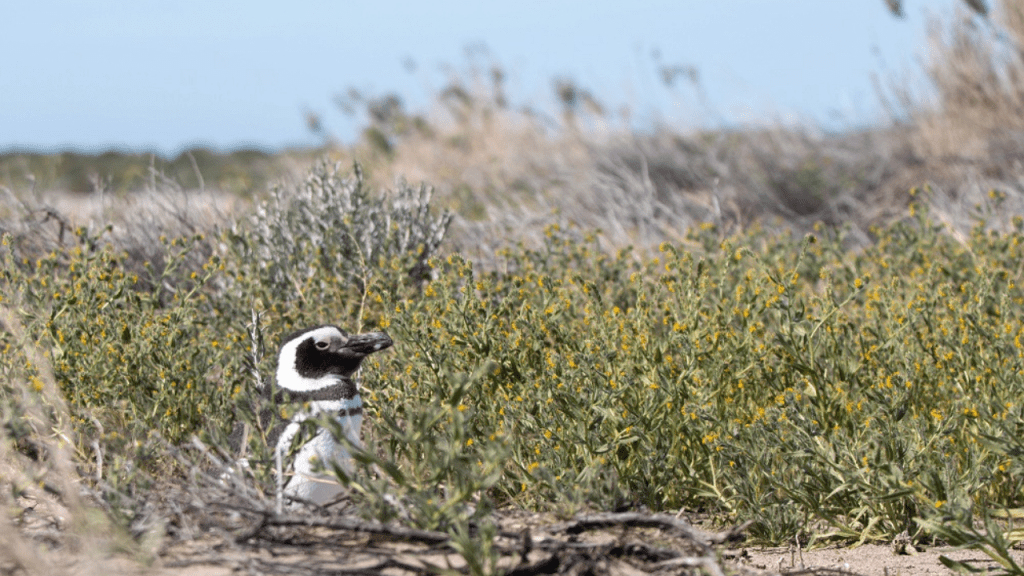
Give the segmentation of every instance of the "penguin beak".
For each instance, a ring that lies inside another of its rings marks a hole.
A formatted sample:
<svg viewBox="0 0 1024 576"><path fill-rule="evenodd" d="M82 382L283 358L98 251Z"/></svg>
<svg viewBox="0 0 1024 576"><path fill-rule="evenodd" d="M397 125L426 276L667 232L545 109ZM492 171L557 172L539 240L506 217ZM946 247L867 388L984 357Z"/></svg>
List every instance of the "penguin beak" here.
<svg viewBox="0 0 1024 576"><path fill-rule="evenodd" d="M350 335L344 340L337 343L337 350L334 347L336 343L332 342L332 349L343 354L350 354L354 356L365 356L375 352L389 348L394 344L392 340L385 332L372 332L362 334Z"/></svg>

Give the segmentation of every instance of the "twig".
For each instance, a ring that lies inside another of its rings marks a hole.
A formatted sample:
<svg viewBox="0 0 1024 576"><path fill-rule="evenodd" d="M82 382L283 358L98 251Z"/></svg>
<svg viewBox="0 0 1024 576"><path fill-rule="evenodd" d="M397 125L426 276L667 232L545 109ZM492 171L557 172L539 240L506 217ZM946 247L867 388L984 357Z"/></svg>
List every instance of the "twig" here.
<svg viewBox="0 0 1024 576"><path fill-rule="evenodd" d="M93 448L95 455L96 469L94 478L98 482L102 482L103 478L103 456L101 446L97 440L93 440L91 443L91 447Z"/></svg>
<svg viewBox="0 0 1024 576"><path fill-rule="evenodd" d="M283 513L283 480L282 457L282 451L279 447L275 447L274 453L275 459L275 489L276 511L279 515Z"/></svg>
<svg viewBox="0 0 1024 576"><path fill-rule="evenodd" d="M708 554L698 558L677 558L665 561L657 565L658 568L687 567L700 567L710 576L725 576L717 560L713 554Z"/></svg>
<svg viewBox="0 0 1024 576"><path fill-rule="evenodd" d="M582 517L570 522L548 527L548 532L564 532L568 534L578 534L589 530L593 530L616 526L625 526L655 528L675 532L690 540L706 551L711 545L724 543L739 538L750 523L748 522L722 533L713 533L695 529L688 523L669 515L661 514L630 513L608 513L596 514Z"/></svg>
<svg viewBox="0 0 1024 576"><path fill-rule="evenodd" d="M256 536L266 525L268 516L265 514L260 514L257 521L253 525L246 529L239 532L234 535L234 541L240 543L246 541Z"/></svg>
<svg viewBox="0 0 1024 576"><path fill-rule="evenodd" d="M507 572L505 576L533 576L541 574L558 574L561 564L558 554L551 554L549 557L536 563L517 567Z"/></svg>
<svg viewBox="0 0 1024 576"><path fill-rule="evenodd" d="M445 544L450 541L450 537L447 533L409 528L398 526L389 526L376 522L364 521L347 517L327 517L284 515L274 515L266 519L263 526L295 526L318 527L387 536L408 541L432 545Z"/></svg>

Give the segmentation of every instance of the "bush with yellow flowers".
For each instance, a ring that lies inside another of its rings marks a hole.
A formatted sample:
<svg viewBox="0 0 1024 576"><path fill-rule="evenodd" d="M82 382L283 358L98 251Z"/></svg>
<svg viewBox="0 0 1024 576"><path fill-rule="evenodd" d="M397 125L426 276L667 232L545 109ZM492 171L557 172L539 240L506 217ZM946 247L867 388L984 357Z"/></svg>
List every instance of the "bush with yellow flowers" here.
<svg viewBox="0 0 1024 576"><path fill-rule="evenodd" d="M89 462L96 437L110 458L127 453L154 434L176 444L197 433L221 439L236 419L254 416L246 402L271 372L281 333L325 321L356 331L385 328L395 340L394 349L368 358L361 376L367 417L358 471L338 474L362 496L367 514L436 529L464 530L496 505L565 509L630 505L708 512L729 523L752 519L751 534L763 542L816 539L883 540L907 530L912 538L970 539L971 514L1020 506L1024 477L1021 439L1024 351L1020 280L1024 221L1001 233L980 223L966 239L949 234L918 205L906 220L874 231L874 244L852 252L841 233L824 227L801 239L755 228L727 237L708 224L652 254L602 250L595 235L553 224L542 247L507 246L489 269L479 269L441 244L451 216L431 210L428 190L405 187L379 196L325 163L291 193L285 190L218 239L217 255L193 270L183 265L199 238L168 240L163 264L147 268L142 279L100 238L80 232L79 241L34 260L18 259L9 245L2 248L2 306L18 312L32 340L47 350L57 382L72 408L82 461ZM7 332L0 372L30 383L33 371ZM6 431L16 439L30 436L8 385L0 402ZM270 465L257 466L257 476L266 482Z"/></svg>
<svg viewBox="0 0 1024 576"><path fill-rule="evenodd" d="M46 357L68 403L82 438L109 440L115 452L128 446L138 446L157 433L173 443L189 438L209 418L223 417L227 403L219 388L223 381L232 379L234 367L205 308L204 285L217 270L216 258L192 274L175 269L199 238L168 240L165 260L159 268L148 263L143 278L124 267L125 257L83 229L78 229L74 240L36 259L16 261L7 236L0 254L5 300L2 304L18 311L30 337L46 345ZM15 345L4 363L17 367L20 348ZM37 368L25 365L22 370L32 378ZM8 347L15 344L12 333L4 332Z"/></svg>
<svg viewBox="0 0 1024 576"><path fill-rule="evenodd" d="M962 244L919 213L913 219L876 231L877 243L855 254L843 248L843 237L825 230L801 240L754 230L723 240L711 226L693 231L683 244L663 244L657 258L599 252L594 243L552 225L546 245L537 251L515 246L502 253L501 271L478 271L457 255L433 262L438 277L418 296L393 299L385 320L396 341L395 353L379 360L383 372L372 385L372 410L381 416L415 410L447 392L446 373L492 366L459 402L469 415L469 450L499 444L511 458L491 492L501 500L533 507L586 502L602 508L629 502L661 510L713 510L731 521L753 520L752 535L769 543L810 536L859 541L889 539L905 530L920 538L924 519L979 503L992 508L1020 505L1022 465L1014 459L1022 393L1022 294L1017 284L1022 253L1020 228L1009 233L988 232L982 225ZM826 528L811 535L809 525Z"/></svg>

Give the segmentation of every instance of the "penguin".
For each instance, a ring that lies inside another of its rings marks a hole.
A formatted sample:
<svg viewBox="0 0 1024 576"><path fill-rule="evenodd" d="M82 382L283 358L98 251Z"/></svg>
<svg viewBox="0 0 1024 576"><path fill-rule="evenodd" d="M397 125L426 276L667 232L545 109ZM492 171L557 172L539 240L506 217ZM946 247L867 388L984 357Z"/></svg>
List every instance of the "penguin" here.
<svg viewBox="0 0 1024 576"><path fill-rule="evenodd" d="M279 352L275 388L264 391L264 399L275 405L294 404L301 406L289 420L280 422L267 433L267 440L274 453L281 457L283 477L278 478L278 486L284 485L283 496L323 505L335 499L343 490L331 472L332 462L349 471L353 468L347 445L359 446L363 404L355 374L366 356L393 346L391 338L384 332L350 334L335 325L322 325L296 331L285 338ZM318 425L315 430L303 430L303 421L326 414L336 419L347 441L336 438L332 430ZM275 416L273 408L265 408L259 416L264 426ZM293 447L295 441L302 443Z"/></svg>

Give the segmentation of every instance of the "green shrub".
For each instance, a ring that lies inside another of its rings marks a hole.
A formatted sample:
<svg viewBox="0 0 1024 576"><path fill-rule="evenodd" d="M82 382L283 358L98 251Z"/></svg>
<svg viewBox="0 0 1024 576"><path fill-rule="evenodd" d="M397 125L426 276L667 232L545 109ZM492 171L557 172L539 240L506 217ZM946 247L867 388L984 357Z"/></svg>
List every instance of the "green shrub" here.
<svg viewBox="0 0 1024 576"><path fill-rule="evenodd" d="M427 279L427 260L437 252L452 220L452 213L433 214L430 204L432 190L425 186L413 187L402 183L395 190L374 193L366 186L360 167L356 165L352 177L342 173L338 165L323 161L315 166L302 182L273 187L270 200L259 205L251 218L237 224L226 234L228 274L226 295L242 300L242 306L255 305L284 312L291 307L313 308L312 314L331 313L336 320L362 323L367 294L372 283L382 283L394 287Z"/></svg>
<svg viewBox="0 0 1024 576"><path fill-rule="evenodd" d="M126 257L103 245L100 237L79 229L74 243L58 247L38 260L15 262L10 249L0 252L4 291L34 339L45 344L54 375L71 407L79 429L87 438L97 434L120 443L138 444L156 433L175 443L187 438L211 418L224 418L227 402L220 384L231 377L232 363L226 360L226 346L221 342L204 306L207 297L202 287L219 270L216 258L206 264L201 273L179 274L176 267L200 238L168 240L164 269L157 270L148 265L145 284L155 289L142 289L143 280L124 269ZM4 247L9 249L10 236L4 238Z"/></svg>
<svg viewBox="0 0 1024 576"><path fill-rule="evenodd" d="M878 244L854 256L842 249L842 237L825 233L799 240L754 231L721 241L710 226L691 234L688 248L664 244L659 258L609 257L553 227L543 250L511 249L504 253L506 272L479 273L457 256L449 257L420 298L397 301L387 320L396 342L395 353L381 360L383 373L370 395L375 411L393 413L425 405L445 391L444 371L492 363L497 368L466 393L462 402L473 414L471 439L478 443L497 442L511 451L511 463L492 492L501 499L534 507L586 498L599 507L634 501L658 509L685 508L718 511L733 520L754 519L753 535L777 543L825 525L818 536L860 540L888 539L906 529L920 537L919 520L951 507L983 502L1010 507L1020 499L1008 460L980 442L985 434L1005 438L999 424L1013 412L1021 394L1021 291L1013 281L1021 255L1021 233L996 234L979 227L964 246L920 215L879 233Z"/></svg>
<svg viewBox="0 0 1024 576"><path fill-rule="evenodd" d="M470 523L489 522L494 503L487 493L500 481L506 467L508 449L503 442L476 442L476 413L462 402L466 396L493 367L485 364L471 374L440 372L429 387L439 392L439 396L417 405L374 410L374 426L367 433L369 444L365 449L354 451L356 461L361 465L358 472L350 476L343 471L337 471L339 477L363 497L363 508L366 514L381 521L401 520L421 528L435 530L462 530ZM328 420L327 425L338 425L332 420Z"/></svg>
<svg viewBox="0 0 1024 576"><path fill-rule="evenodd" d="M857 252L846 251L842 234L823 229L802 239L753 229L724 239L712 225L692 230L680 244L663 244L658 255L601 252L594 237L551 225L542 248L507 247L493 269L479 270L459 255L439 252L451 216L432 214L426 189L405 188L377 196L323 164L297 190L279 190L248 224L240 223L223 238L222 253L193 275L178 268L196 239L168 241L166 266L138 280L99 238L79 231L78 242L35 261L16 261L10 246L3 247L3 305L19 311L28 333L45 346L82 438L103 437L107 452L126 454L145 442L151 429L175 443L209 426L223 432L272 368L274 354L262 354L261 338L276 350L281 332L328 320L353 330L388 329L395 348L367 359L363 373L367 449L357 454L362 466L346 481L360 493L366 514L464 534L496 505L565 509L640 504L659 510L689 509L712 512L725 521L753 520L752 535L772 543L801 539L880 540L907 531L917 540L932 535L975 542L964 519L1022 505L1019 429L1024 295L1018 285L1023 226L1002 234L978 225L970 236L958 241L919 210L904 221L875 231L876 244ZM5 426L16 439L25 429L9 396L3 399ZM25 373L25 358L13 353L0 360L0 374ZM255 309L259 323L252 342L246 328ZM979 542L997 549L1009 539Z"/></svg>

